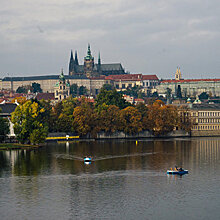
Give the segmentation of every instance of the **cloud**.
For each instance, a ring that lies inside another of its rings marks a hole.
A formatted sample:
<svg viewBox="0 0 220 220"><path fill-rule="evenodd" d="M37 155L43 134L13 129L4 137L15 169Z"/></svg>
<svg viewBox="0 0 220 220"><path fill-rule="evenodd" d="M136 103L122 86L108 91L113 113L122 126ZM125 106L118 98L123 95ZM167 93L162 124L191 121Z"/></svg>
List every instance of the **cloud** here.
<svg viewBox="0 0 220 220"><path fill-rule="evenodd" d="M199 77L203 73L209 73L206 77L218 77L220 64L218 59L220 48L219 43L220 3L216 0L211 1L203 0L184 0L180 1L172 0L163 1L159 0L108 0L61 0L9 0L1 3L0 40L0 77L4 77L4 72L10 72L14 74L22 73L24 75L52 74L59 71L61 67L68 66L69 54L70 49L78 49L81 59L85 54L87 43L91 43L93 55L97 55L100 49L104 62L121 62L125 68L131 72L157 73L159 77L172 77L171 73L175 71L177 65L183 66L183 75Z"/></svg>

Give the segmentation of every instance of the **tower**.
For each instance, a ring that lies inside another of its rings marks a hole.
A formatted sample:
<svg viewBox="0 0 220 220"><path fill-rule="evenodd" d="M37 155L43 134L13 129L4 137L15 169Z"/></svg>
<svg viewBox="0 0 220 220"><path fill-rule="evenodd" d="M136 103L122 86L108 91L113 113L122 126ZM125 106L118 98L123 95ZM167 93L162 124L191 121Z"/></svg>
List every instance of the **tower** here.
<svg viewBox="0 0 220 220"><path fill-rule="evenodd" d="M71 52L69 64L69 75L73 75L75 72L74 67L75 63L75 59L74 61L72 50L71 51Z"/></svg>
<svg viewBox="0 0 220 220"><path fill-rule="evenodd" d="M85 57L84 58L84 73L85 73L87 77L91 77L93 76L94 62L94 57L92 57L90 48L90 44L88 44L87 56Z"/></svg>
<svg viewBox="0 0 220 220"><path fill-rule="evenodd" d="M180 68L177 67L177 69L175 75L175 80L181 80L182 78Z"/></svg>
<svg viewBox="0 0 220 220"><path fill-rule="evenodd" d="M59 77L59 82L56 83L54 87L55 95L55 99L61 101L64 99L66 99L70 94L70 87L69 82L66 82L63 72L63 68L61 71L61 73Z"/></svg>

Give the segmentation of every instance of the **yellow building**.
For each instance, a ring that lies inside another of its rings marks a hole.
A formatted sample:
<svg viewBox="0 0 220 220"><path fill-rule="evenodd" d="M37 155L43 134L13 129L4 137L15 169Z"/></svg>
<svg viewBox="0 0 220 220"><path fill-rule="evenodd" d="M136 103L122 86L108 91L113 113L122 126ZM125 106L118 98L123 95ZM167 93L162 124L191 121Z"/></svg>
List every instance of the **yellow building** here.
<svg viewBox="0 0 220 220"><path fill-rule="evenodd" d="M191 116L194 122L194 124L192 128L192 136L220 136L220 104L191 104L190 113L191 111Z"/></svg>

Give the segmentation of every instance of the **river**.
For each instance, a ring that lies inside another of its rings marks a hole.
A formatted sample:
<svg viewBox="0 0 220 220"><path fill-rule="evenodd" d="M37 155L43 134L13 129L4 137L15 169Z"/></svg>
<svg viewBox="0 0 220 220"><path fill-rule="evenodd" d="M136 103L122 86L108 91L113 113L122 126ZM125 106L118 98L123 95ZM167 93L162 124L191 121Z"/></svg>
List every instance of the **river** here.
<svg viewBox="0 0 220 220"><path fill-rule="evenodd" d="M0 151L0 219L120 219L220 219L220 138L177 138L173 139L138 140L138 142L131 140L79 142L65 143L50 143L45 147L35 150ZM167 175L166 170L177 165L189 170L189 174L178 176ZM83 163L83 156L92 156L93 162L89 166Z"/></svg>

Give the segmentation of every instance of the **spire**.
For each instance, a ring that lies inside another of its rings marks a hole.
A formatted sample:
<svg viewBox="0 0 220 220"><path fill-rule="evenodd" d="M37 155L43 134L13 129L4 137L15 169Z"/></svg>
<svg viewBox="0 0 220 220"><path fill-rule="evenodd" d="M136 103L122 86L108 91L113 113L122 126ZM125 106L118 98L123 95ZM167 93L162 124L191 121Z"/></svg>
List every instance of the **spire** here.
<svg viewBox="0 0 220 220"><path fill-rule="evenodd" d="M75 62L73 57L73 53L71 49L71 52L69 64L69 75L71 75L71 74L74 70L74 66Z"/></svg>
<svg viewBox="0 0 220 220"><path fill-rule="evenodd" d="M89 43L88 45L87 56L84 58L87 60L89 60L93 59L91 52L90 45Z"/></svg>
<svg viewBox="0 0 220 220"><path fill-rule="evenodd" d="M90 56L91 56L90 44L88 44L88 48L87 55Z"/></svg>
<svg viewBox="0 0 220 220"><path fill-rule="evenodd" d="M75 64L78 65L79 65L77 53L77 51L75 51Z"/></svg>
<svg viewBox="0 0 220 220"><path fill-rule="evenodd" d="M70 61L73 60L73 54L71 49L71 52Z"/></svg>
<svg viewBox="0 0 220 220"><path fill-rule="evenodd" d="M101 65L101 60L100 53L99 51L98 61L98 65Z"/></svg>
<svg viewBox="0 0 220 220"><path fill-rule="evenodd" d="M63 72L63 67L61 70L61 73L59 77L60 81L63 80L61 81L65 81L64 73Z"/></svg>

